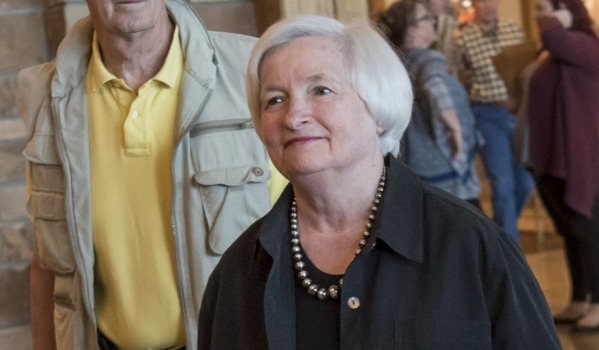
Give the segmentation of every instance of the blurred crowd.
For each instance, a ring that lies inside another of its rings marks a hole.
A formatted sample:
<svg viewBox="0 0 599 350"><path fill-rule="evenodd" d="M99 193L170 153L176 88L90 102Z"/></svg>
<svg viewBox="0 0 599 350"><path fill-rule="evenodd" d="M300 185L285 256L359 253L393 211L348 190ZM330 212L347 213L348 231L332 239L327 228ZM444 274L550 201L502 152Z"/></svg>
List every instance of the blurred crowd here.
<svg viewBox="0 0 599 350"><path fill-rule="evenodd" d="M480 208L480 184L474 159L478 153L491 189L492 218L519 244L518 218L535 186L564 243L572 284L571 304L553 317L554 321L574 323L577 330L599 330L599 260L594 253L599 250L599 110L599 44L593 22L581 0L537 0L534 16L541 40L536 44L515 21L498 16L498 0L473 0L471 9L457 16L449 0L399 0L378 16L378 23L410 72L415 94L412 121L402 140L402 158L424 181L448 191Z"/></svg>

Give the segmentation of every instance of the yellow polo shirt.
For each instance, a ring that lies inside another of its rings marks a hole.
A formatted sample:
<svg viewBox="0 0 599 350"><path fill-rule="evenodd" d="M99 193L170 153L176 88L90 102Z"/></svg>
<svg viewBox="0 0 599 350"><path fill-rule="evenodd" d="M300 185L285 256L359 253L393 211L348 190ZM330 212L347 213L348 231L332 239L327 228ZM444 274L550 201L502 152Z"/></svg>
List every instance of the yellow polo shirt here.
<svg viewBox="0 0 599 350"><path fill-rule="evenodd" d="M91 171L92 209L95 255L95 308L99 329L122 349L162 349L184 344L185 337L177 284L176 268L171 221L171 162L179 86L184 63L177 27L164 65L156 76L139 88L137 92L130 89L123 80L108 72L102 61L97 40L94 34L93 49L87 76L87 89Z"/></svg>

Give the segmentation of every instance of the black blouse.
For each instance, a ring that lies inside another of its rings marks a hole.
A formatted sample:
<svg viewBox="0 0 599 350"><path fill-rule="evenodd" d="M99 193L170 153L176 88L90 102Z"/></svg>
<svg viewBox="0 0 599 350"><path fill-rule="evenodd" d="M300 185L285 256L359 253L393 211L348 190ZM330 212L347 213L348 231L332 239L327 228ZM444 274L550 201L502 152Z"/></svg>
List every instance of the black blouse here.
<svg viewBox="0 0 599 350"><path fill-rule="evenodd" d="M561 348L547 303L520 249L502 229L487 218L477 209L447 193L422 183L416 175L394 158L387 157L388 173L386 186L371 232L369 243L347 268L339 301L339 349L500 349L545 350ZM269 214L250 227L226 252L211 276L202 303L199 325L199 349L295 349L305 334L295 323L306 319L297 308L303 303L296 300L296 280L288 240L289 212L292 192L289 186Z"/></svg>

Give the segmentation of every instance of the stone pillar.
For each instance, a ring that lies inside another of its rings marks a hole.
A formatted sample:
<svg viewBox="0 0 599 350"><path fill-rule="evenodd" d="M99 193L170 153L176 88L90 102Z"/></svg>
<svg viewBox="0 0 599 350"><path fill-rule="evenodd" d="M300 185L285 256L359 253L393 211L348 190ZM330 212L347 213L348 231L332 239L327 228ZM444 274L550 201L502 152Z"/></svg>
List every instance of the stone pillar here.
<svg viewBox="0 0 599 350"><path fill-rule="evenodd" d="M31 349L31 342L29 320L30 309L29 305L29 270L32 248L31 225L28 220L25 205L25 161L21 154L24 147L25 131L20 115L20 108L17 90L17 74L20 69L46 61L49 57L47 40L44 25L44 0L0 0L0 340L1 348L10 349Z"/></svg>
<svg viewBox="0 0 599 350"><path fill-rule="evenodd" d="M253 36L258 34L256 26L256 19L254 11L254 4L252 0L191 0L192 4L209 30L237 33Z"/></svg>

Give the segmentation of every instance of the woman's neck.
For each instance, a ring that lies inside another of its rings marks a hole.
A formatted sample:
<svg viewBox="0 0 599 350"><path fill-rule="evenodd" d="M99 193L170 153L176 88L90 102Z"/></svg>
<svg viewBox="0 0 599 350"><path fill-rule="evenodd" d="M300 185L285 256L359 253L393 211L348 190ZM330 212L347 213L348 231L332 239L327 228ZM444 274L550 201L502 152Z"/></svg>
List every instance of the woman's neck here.
<svg viewBox="0 0 599 350"><path fill-rule="evenodd" d="M303 249L313 263L321 270L330 274L343 274L347 267L353 259L359 243L364 237L369 215L373 213L372 209L375 197L378 192L384 163L382 158L369 169L364 169L359 176L355 177L348 171L342 176L334 176L333 182L319 183L311 182L313 186L302 186L301 181L293 183L297 206L299 236Z"/></svg>
<svg viewBox="0 0 599 350"><path fill-rule="evenodd" d="M381 157L367 166L356 167L339 171L331 169L315 174L307 175L299 179L292 181L299 211L306 222L317 231L332 233L345 230L345 226L353 226L352 221L362 221L371 206L384 166L384 159Z"/></svg>

